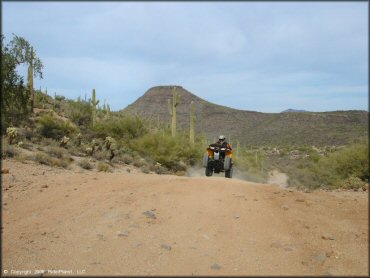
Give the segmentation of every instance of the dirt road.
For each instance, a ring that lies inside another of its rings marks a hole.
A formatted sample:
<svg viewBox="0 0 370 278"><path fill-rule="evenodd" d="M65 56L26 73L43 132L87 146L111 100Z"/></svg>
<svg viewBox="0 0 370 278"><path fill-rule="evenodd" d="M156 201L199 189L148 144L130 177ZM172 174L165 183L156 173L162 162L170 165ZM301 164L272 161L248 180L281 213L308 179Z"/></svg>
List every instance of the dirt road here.
<svg viewBox="0 0 370 278"><path fill-rule="evenodd" d="M25 164L5 159L2 167L10 169L10 174L3 174L3 233L2 237L3 270L10 274L23 271L47 270L46 274L52 275L52 270L60 275L76 274L97 275L301 275L368 275L368 192L325 192L303 193L278 187L219 177L181 177L139 173L135 171L117 170L113 173L101 173L82 170L68 170L52 168L31 163Z"/></svg>

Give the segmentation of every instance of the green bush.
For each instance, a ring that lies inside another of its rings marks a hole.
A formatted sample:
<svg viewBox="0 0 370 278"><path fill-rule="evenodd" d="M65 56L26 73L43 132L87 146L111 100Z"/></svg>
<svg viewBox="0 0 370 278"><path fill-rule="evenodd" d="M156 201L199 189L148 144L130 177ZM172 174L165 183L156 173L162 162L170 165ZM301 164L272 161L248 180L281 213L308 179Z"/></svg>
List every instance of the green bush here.
<svg viewBox="0 0 370 278"><path fill-rule="evenodd" d="M367 143L361 143L357 144L343 148L336 152L331 154L327 157L321 158L314 169L314 170L320 178L323 184L324 183L332 186L336 184L341 180L347 179L351 177L356 177L362 180L369 180L369 152Z"/></svg>
<svg viewBox="0 0 370 278"><path fill-rule="evenodd" d="M141 118L137 117L121 116L123 117L111 119L106 119L100 122L97 122L94 128L94 130L100 138L105 138L109 136L113 137L117 140L123 139L128 140L138 138L149 132L146 127L145 122Z"/></svg>
<svg viewBox="0 0 370 278"><path fill-rule="evenodd" d="M78 163L80 167L84 169L89 170L93 169L93 164L92 164L86 159L81 160L79 163Z"/></svg>
<svg viewBox="0 0 370 278"><path fill-rule="evenodd" d="M358 177L352 176L350 177L345 179L338 182L337 181L336 187L347 189L359 189L364 187L365 183L365 182Z"/></svg>
<svg viewBox="0 0 370 278"><path fill-rule="evenodd" d="M12 158L17 157L20 153L16 146L12 146L8 144L3 141L2 150L1 155L2 159L8 158Z"/></svg>
<svg viewBox="0 0 370 278"><path fill-rule="evenodd" d="M267 182L268 173L266 163L266 156L262 150L256 149L254 150L241 150L238 156L233 158L235 167L240 171L240 175L244 176L245 179L257 182Z"/></svg>
<svg viewBox="0 0 370 278"><path fill-rule="evenodd" d="M92 121L92 107L90 103L86 101L76 100L78 101L71 101L73 100L69 101L69 106L67 112L68 115L71 120L76 124L80 126L90 126Z"/></svg>
<svg viewBox="0 0 370 278"><path fill-rule="evenodd" d="M94 152L92 156L97 160L103 160L107 159L108 155L107 156L107 152L99 150L98 150Z"/></svg>
<svg viewBox="0 0 370 278"><path fill-rule="evenodd" d="M289 185L299 187L304 187L314 189L322 187L327 188L358 188L362 186L364 182L369 181L369 161L368 156L369 154L367 142L364 142L344 147L332 153L329 153L328 156L315 159L307 160L303 165L306 167L291 167L286 169L289 177Z"/></svg>
<svg viewBox="0 0 370 278"><path fill-rule="evenodd" d="M108 164L99 162L97 165L97 170L101 172L101 171L106 172L111 172L111 169L109 165Z"/></svg>
<svg viewBox="0 0 370 278"><path fill-rule="evenodd" d="M198 162L200 163L204 152L197 144L192 145L188 143L188 137L179 135L177 137L173 137L170 135L159 133L153 133L151 134L147 134L133 141L132 142L130 147L137 152L143 157L147 157L154 161L159 163L169 169L176 171L182 171L186 170L186 165L194 165Z"/></svg>
<svg viewBox="0 0 370 278"><path fill-rule="evenodd" d="M134 160L132 156L128 154L123 154L121 158L119 159L121 159L123 163L128 164L132 164Z"/></svg>
<svg viewBox="0 0 370 278"><path fill-rule="evenodd" d="M67 156L68 152L63 148L59 147L47 147L46 149L46 153L50 154L52 156L57 158L61 158Z"/></svg>
<svg viewBox="0 0 370 278"><path fill-rule="evenodd" d="M50 115L43 115L39 120L38 125L38 129L40 134L45 137L54 139L59 140L64 136L69 136L79 131L78 128L69 122L58 119Z"/></svg>

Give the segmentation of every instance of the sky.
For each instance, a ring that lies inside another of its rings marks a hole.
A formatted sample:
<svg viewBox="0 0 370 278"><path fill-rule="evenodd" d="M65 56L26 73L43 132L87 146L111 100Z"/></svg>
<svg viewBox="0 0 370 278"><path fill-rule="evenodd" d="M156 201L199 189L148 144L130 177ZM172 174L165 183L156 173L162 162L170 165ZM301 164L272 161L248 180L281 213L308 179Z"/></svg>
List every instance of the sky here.
<svg viewBox="0 0 370 278"><path fill-rule="evenodd" d="M15 35L25 37L34 47L37 55L44 63L43 78L34 80L35 88L47 88L50 95L58 94L73 99L86 94L89 98L94 87L101 102L105 99L115 111L125 108L152 87L162 85L179 85L196 95L210 102L238 109L274 113L291 108L317 112L341 110L368 110L368 57L368 2L136 2L6 2L2 1L2 32L7 43ZM26 71L20 67L18 71L22 74Z"/></svg>

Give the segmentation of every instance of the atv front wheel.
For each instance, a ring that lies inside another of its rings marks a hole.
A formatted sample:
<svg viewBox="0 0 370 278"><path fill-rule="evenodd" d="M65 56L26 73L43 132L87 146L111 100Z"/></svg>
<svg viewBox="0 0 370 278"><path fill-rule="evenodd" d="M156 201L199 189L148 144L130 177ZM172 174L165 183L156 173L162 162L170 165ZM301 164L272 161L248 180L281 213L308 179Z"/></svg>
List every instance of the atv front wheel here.
<svg viewBox="0 0 370 278"><path fill-rule="evenodd" d="M225 171L225 178L232 178L232 176L233 168L232 168L229 170Z"/></svg>
<svg viewBox="0 0 370 278"><path fill-rule="evenodd" d="M232 159L228 156L226 156L224 162L224 169L225 171L229 171L231 169L232 165Z"/></svg>
<svg viewBox="0 0 370 278"><path fill-rule="evenodd" d="M205 170L205 175L208 176L212 176L213 172L213 170L208 168L208 166Z"/></svg>
<svg viewBox="0 0 370 278"><path fill-rule="evenodd" d="M205 167L205 169L208 165L209 158L208 154L204 154L203 159L203 167Z"/></svg>

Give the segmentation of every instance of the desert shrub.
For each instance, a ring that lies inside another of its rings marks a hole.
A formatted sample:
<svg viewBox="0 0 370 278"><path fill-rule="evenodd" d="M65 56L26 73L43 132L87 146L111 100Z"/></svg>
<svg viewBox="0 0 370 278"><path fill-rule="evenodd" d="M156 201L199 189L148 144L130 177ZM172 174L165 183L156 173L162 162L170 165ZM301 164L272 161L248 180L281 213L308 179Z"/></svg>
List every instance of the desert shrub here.
<svg viewBox="0 0 370 278"><path fill-rule="evenodd" d="M20 153L17 147L6 144L3 142L1 155L2 159L7 158L12 158L17 157Z"/></svg>
<svg viewBox="0 0 370 278"><path fill-rule="evenodd" d="M68 153L64 148L58 147L47 147L46 149L46 153L47 153L54 157L59 158L65 157Z"/></svg>
<svg viewBox="0 0 370 278"><path fill-rule="evenodd" d="M154 163L156 164L151 164L150 166L150 170L156 173L157 174L167 174L168 172L168 170L159 163Z"/></svg>
<svg viewBox="0 0 370 278"><path fill-rule="evenodd" d="M51 157L50 157L46 154L42 152L38 152L34 155L33 155L32 159L37 162L41 164L46 165L52 166L53 165L53 161L52 161Z"/></svg>
<svg viewBox="0 0 370 278"><path fill-rule="evenodd" d="M315 173L320 176L320 180L324 183L329 185L333 185L337 184L341 180L345 180L352 177L356 177L364 181L369 179L369 155L368 144L364 142L365 143L356 144L343 148L332 154L319 160L319 161L314 169Z"/></svg>
<svg viewBox="0 0 370 278"><path fill-rule="evenodd" d="M351 176L351 177L341 180L336 183L336 187L342 188L345 189L358 189L362 188L366 184L365 181L361 180L359 177Z"/></svg>
<svg viewBox="0 0 370 278"><path fill-rule="evenodd" d="M45 94L38 90L36 91L35 92L34 107L45 109L48 104L51 103L52 99L51 97Z"/></svg>
<svg viewBox="0 0 370 278"><path fill-rule="evenodd" d="M136 157L133 161L133 165L136 167L140 167L139 168L141 167L148 166L148 164L145 160L145 159L137 157L137 159Z"/></svg>
<svg viewBox="0 0 370 278"><path fill-rule="evenodd" d="M21 154L17 154L19 155L15 156L15 160L19 162L23 163L27 160L27 156L23 154L19 153Z"/></svg>
<svg viewBox="0 0 370 278"><path fill-rule="evenodd" d="M52 138L58 140L59 140L64 136L69 136L73 134L78 132L78 128L69 122L58 119L50 115L44 115L39 119L38 126L38 130L41 135L48 138Z"/></svg>
<svg viewBox="0 0 370 278"><path fill-rule="evenodd" d="M150 173L150 168L146 165L144 165L140 168L143 173L148 174Z"/></svg>
<svg viewBox="0 0 370 278"><path fill-rule="evenodd" d="M84 159L82 160L77 164L82 168L88 170L89 170L93 169L93 164L88 161L90 160Z"/></svg>
<svg viewBox="0 0 370 278"><path fill-rule="evenodd" d="M134 159L133 158L131 155L127 154L123 154L121 157L122 162L126 164L132 164Z"/></svg>
<svg viewBox="0 0 370 278"><path fill-rule="evenodd" d="M313 189L322 187L327 188L344 188L348 189L361 187L363 183L369 180L369 162L368 155L369 155L367 142L364 142L344 147L336 151L337 152L330 153L325 157L321 157L317 160L309 160L304 163L305 167L300 168L287 168L287 172L289 176L289 183L291 186L302 187L307 187Z"/></svg>
<svg viewBox="0 0 370 278"><path fill-rule="evenodd" d="M65 97L61 95L55 95L55 100L57 101L61 101L65 100Z"/></svg>
<svg viewBox="0 0 370 278"><path fill-rule="evenodd" d="M90 103L86 101L82 101L79 99L76 101L70 101L69 103L69 107L67 113L70 119L76 124L80 126L84 125L85 126L90 126L90 125L92 121L92 107Z"/></svg>
<svg viewBox="0 0 370 278"><path fill-rule="evenodd" d="M98 171L107 172L111 172L110 164L109 166L107 163L103 163L99 162L97 165L97 169Z"/></svg>
<svg viewBox="0 0 370 278"><path fill-rule="evenodd" d="M42 138L39 143L40 143L41 146L52 147L59 147L59 145L57 141L51 138Z"/></svg>
<svg viewBox="0 0 370 278"><path fill-rule="evenodd" d="M147 157L169 169L177 171L186 169L186 165L194 165L197 161L201 161L202 155L204 151L196 145L189 144L187 137L180 134L175 138L170 135L158 133L154 133L150 134L147 134L133 141L130 147L144 157Z"/></svg>
<svg viewBox="0 0 370 278"><path fill-rule="evenodd" d="M256 182L266 182L268 175L268 171L266 163L267 158L264 152L258 149L246 149L241 151L238 157L233 157L235 167L238 169L240 175L244 177L244 179Z"/></svg>
<svg viewBox="0 0 370 278"><path fill-rule="evenodd" d="M22 148L24 149L31 150L33 149L33 145L29 143L25 142L24 142L20 145L18 146Z"/></svg>
<svg viewBox="0 0 370 278"><path fill-rule="evenodd" d="M95 151L92 156L97 160L105 160L107 157L107 152L103 151L99 150L101 151L97 150L99 151Z"/></svg>
<svg viewBox="0 0 370 278"><path fill-rule="evenodd" d="M95 125L94 130L98 135L99 137L104 138L110 136L118 140L123 139L129 140L140 137L148 132L147 128L146 128L144 120L138 117L126 116L119 117L121 118L106 119L100 122Z"/></svg>

